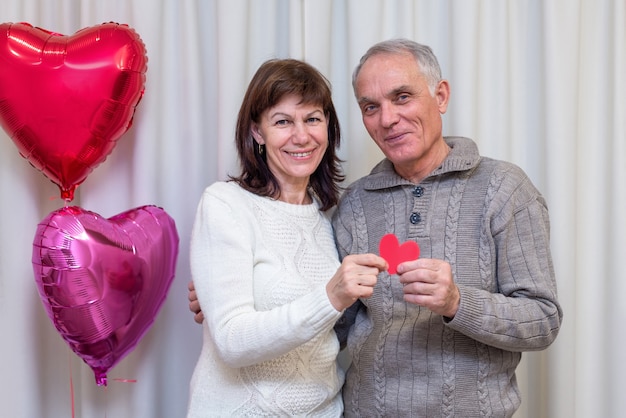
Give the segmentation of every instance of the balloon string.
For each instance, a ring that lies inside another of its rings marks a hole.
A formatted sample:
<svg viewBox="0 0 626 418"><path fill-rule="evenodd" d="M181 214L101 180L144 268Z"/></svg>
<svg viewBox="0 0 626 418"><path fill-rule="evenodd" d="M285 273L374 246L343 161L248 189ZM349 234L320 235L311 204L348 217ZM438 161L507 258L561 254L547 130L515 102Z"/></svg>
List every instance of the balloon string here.
<svg viewBox="0 0 626 418"><path fill-rule="evenodd" d="M135 379L129 379L115 378L111 380L113 380L118 382L127 383L135 383L138 381Z"/></svg>
<svg viewBox="0 0 626 418"><path fill-rule="evenodd" d="M108 387L106 386L104 387L105 397L105 403L104 414L104 418L107 418L108 408Z"/></svg>
<svg viewBox="0 0 626 418"><path fill-rule="evenodd" d="M108 404L108 386L104 386L105 396L105 409L104 418L107 418ZM128 379L114 378L110 380L112 380L117 382L128 383L135 383L138 381L135 379Z"/></svg>
<svg viewBox="0 0 626 418"><path fill-rule="evenodd" d="M75 418L75 396L73 379L72 362L72 354L71 350L68 350L68 358L69 380L70 391L71 411L71 417ZM117 382L126 383L137 383L137 379L112 378L112 380ZM104 390L105 392L105 407L104 418L108 417L107 416L108 404L108 387L105 386Z"/></svg>
<svg viewBox="0 0 626 418"><path fill-rule="evenodd" d="M71 414L72 418L75 418L75 413L74 392L74 388L72 372L72 352L68 350L69 376L70 393L71 403Z"/></svg>

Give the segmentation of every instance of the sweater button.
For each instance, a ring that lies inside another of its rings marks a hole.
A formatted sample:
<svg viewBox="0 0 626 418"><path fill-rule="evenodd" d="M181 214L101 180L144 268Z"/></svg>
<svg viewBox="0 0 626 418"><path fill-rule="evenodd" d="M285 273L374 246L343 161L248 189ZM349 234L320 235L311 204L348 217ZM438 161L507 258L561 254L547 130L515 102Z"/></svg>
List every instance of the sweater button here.
<svg viewBox="0 0 626 418"><path fill-rule="evenodd" d="M417 224L421 221L421 217L420 213L417 212L413 212L410 216L410 222L413 224Z"/></svg>
<svg viewBox="0 0 626 418"><path fill-rule="evenodd" d="M424 191L423 187L419 186L417 186L413 189L412 193L415 197L419 197L423 196Z"/></svg>

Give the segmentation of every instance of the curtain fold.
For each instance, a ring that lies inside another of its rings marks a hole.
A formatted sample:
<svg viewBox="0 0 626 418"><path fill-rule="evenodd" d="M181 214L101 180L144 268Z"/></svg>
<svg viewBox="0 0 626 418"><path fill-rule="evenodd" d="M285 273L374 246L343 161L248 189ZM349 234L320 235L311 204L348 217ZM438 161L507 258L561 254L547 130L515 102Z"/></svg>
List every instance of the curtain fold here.
<svg viewBox="0 0 626 418"><path fill-rule="evenodd" d="M188 242L198 200L205 186L238 170L233 138L238 108L250 77L261 63L272 56L306 59L329 78L342 128L341 156L349 182L365 174L383 157L365 131L352 91L351 71L371 44L390 37L408 37L433 47L452 90L451 102L444 120L444 134L472 137L484 156L509 160L521 166L546 198L551 216L552 248L564 317L561 334L546 352L525 353L517 374L524 401L515 418L619 417L626 408L623 322L626 306L621 300L626 288L621 265L626 254L626 7L624 0L470 0L210 0L4 0L0 5L0 22L23 22L68 35L82 28L112 21L131 25L146 43L148 58L147 86L130 129L118 142L112 153L79 187L73 204L107 217L148 203L160 206L175 219L181 241L175 280L153 326L127 357L109 372L109 386L97 388L91 369L70 351L46 316L35 287L31 261L32 242L38 221L63 205L56 186L20 156L15 145L4 131L0 131L0 350L0 417L71 417L73 406L77 417L166 418L185 416L189 380L201 346L201 328L193 322L187 306Z"/></svg>

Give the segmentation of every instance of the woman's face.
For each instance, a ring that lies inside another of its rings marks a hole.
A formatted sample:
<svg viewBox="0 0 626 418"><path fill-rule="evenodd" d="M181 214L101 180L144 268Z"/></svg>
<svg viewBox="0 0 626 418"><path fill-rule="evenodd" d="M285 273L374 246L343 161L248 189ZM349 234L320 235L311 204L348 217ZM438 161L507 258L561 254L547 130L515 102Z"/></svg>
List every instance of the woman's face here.
<svg viewBox="0 0 626 418"><path fill-rule="evenodd" d="M301 103L301 97L294 95L288 95L274 106L268 109L261 115L260 122L252 125L252 134L257 143L265 145L265 151L269 168L278 181L282 190L307 187L310 177L318 167L328 147L328 122L321 106Z"/></svg>

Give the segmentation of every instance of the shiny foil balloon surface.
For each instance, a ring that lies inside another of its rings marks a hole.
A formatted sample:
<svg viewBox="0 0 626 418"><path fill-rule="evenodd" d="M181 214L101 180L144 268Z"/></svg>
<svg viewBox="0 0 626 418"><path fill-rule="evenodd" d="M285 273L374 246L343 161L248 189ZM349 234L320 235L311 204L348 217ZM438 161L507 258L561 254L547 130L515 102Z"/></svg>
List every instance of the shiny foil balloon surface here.
<svg viewBox="0 0 626 418"><path fill-rule="evenodd" d="M93 369L98 386L107 385L107 372L132 350L152 324L166 297L175 273L179 240L174 221L163 209L153 206L144 206L127 211L105 220L100 215L71 205L53 212L39 223L33 243L32 263L37 287L46 312L59 333L77 355Z"/></svg>
<svg viewBox="0 0 626 418"><path fill-rule="evenodd" d="M2 23L0 27L0 124L16 145L20 154L60 188L61 197L67 201L73 200L76 187L112 152L117 140L130 128L135 110L144 92L147 67L146 48L137 33L126 25L107 23L83 29L70 36L57 34L25 23Z"/></svg>

